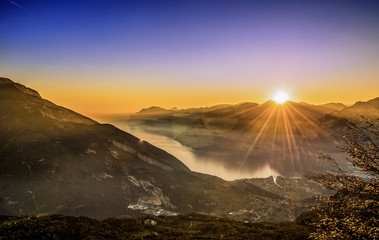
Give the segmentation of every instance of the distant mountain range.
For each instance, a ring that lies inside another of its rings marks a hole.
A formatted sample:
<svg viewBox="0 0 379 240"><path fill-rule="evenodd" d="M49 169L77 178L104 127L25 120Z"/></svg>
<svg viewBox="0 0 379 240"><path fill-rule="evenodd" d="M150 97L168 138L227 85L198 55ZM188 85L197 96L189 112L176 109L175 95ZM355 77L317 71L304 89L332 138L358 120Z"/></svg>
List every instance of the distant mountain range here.
<svg viewBox="0 0 379 240"><path fill-rule="evenodd" d="M379 97L378 97L365 102L360 101L350 106L345 105L341 103L330 103L319 105L314 105L303 102L299 103L288 101L285 104L310 113L312 112L316 114L314 117L318 117L327 114L331 114L337 117L346 118L350 120L361 120L362 116L372 121L378 121L379 117ZM192 114L201 113L210 115L226 115L250 115L250 119L257 115L251 115L251 113L257 112L257 109L268 105L275 104L272 100L270 100L262 104L247 102L233 105L231 104L222 104L208 107L181 109L174 108L172 109L166 109L156 106L145 108L135 114L134 116L141 115L149 115L172 114Z"/></svg>
<svg viewBox="0 0 379 240"><path fill-rule="evenodd" d="M358 122L369 121L373 123L378 123L379 115L379 97L366 102L358 102L351 106L346 106L340 103L331 103L320 105L314 105L289 101L281 105L270 100L262 104L252 103L247 102L234 105L218 105L211 107L172 110L155 107L145 109L124 119L132 128L139 128L152 133L168 136L193 149L196 154L207 157L212 156L228 168L257 170L268 164L272 168L284 176L296 176L329 170L332 165L316 159L319 152L332 154L344 164L344 156L335 148L335 144L340 141L347 127L347 121Z"/></svg>
<svg viewBox="0 0 379 240"><path fill-rule="evenodd" d="M362 116L371 121L379 121L379 97L378 97L365 102L360 101L350 106L347 106L341 103L330 103L319 105L314 105L303 102L298 103L291 101L287 101L285 105L297 109L312 119L318 119L327 114L342 118L346 118L353 121L361 121ZM133 115L133 117L138 117L138 115L159 115L164 114L180 116L182 114L187 114L186 116L198 114L206 114L207 116L230 117L232 118L245 117L253 119L269 106L277 104L271 100L269 100L262 104L247 102L233 105L229 104L222 104L208 107L181 109L173 108L175 109L166 109L156 106L145 108Z"/></svg>
<svg viewBox="0 0 379 240"><path fill-rule="evenodd" d="M233 104L222 104L208 107L181 109L173 108L175 109L166 109L161 107L155 106L150 107L142 109L141 111L137 112L137 114L149 114L176 113L200 113L198 112L207 113L221 111L221 112L228 113L234 112L235 113L242 112L246 110L250 110L261 105L269 104L274 103L272 100L268 100L268 101L262 104L254 103L250 102L246 102L232 105ZM312 105L304 102L296 103L291 101L287 101L287 103L298 104L305 106L313 107L321 112L328 113L335 111L340 111L348 106L341 103L330 103L319 105Z"/></svg>
<svg viewBox="0 0 379 240"><path fill-rule="evenodd" d="M181 161L164 151L108 124L100 124L93 120L70 110L56 105L42 98L36 91L5 78L0 79L0 214L17 215L43 213L54 213L72 215L85 215L99 218L136 216L148 214L157 215L174 215L179 213L202 212L219 216L226 216L241 220L258 221L275 221L292 220L314 202L314 196L329 193L307 179L291 179L279 177L274 183L273 178L242 180L229 182L213 176L190 171ZM250 111L253 105L249 103L230 108L214 107L215 114L231 111L236 107L240 111ZM207 122L198 122L206 127Z"/></svg>

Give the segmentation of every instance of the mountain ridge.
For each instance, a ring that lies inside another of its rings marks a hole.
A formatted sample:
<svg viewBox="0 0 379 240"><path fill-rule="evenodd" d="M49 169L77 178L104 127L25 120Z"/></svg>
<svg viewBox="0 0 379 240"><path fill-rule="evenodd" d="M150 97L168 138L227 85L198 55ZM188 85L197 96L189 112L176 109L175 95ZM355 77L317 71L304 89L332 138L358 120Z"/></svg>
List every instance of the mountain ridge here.
<svg viewBox="0 0 379 240"><path fill-rule="evenodd" d="M353 120L354 121L378 121L379 119L379 97L373 99L371 99L365 102L363 101L359 101L350 106L344 107L341 111L334 113L335 116L342 117ZM362 119L362 115L364 118L366 119Z"/></svg>
<svg viewBox="0 0 379 240"><path fill-rule="evenodd" d="M42 98L38 92L30 88L28 88L7 78L0 78L0 86L2 90L2 94L0 98L3 104L1 106L4 111L6 107L8 111L13 111L7 107L8 100L15 101L19 104L23 104L24 112L32 111L36 114L41 114L43 117L44 115L63 121L68 121L80 123L91 124L97 124L98 122L82 115L71 110L57 105L47 100ZM41 105L40 109L35 109L35 104Z"/></svg>
<svg viewBox="0 0 379 240"><path fill-rule="evenodd" d="M180 112L197 111L204 110L208 110L223 109L231 107L236 107L243 108L263 105L270 104L277 104L272 100L270 99L260 104L253 102L243 102L235 104L218 104L210 106L201 107L195 108L197 107L193 107L181 109L176 108L166 109L162 107L156 106L152 106L145 108L143 108L135 113L133 114L147 113L151 111L151 113L157 112L155 113L159 114L162 113L158 111L167 112L173 111ZM306 104L306 105L318 107L325 108L325 110L334 111L339 111L346 107L350 107L349 106L342 103L328 102L330 103L319 104L317 105L304 102L297 102L289 100L284 104L288 103L295 104ZM360 102L355 102L358 103Z"/></svg>
<svg viewBox="0 0 379 240"><path fill-rule="evenodd" d="M347 121L362 121L361 115L368 117L370 121L376 121L379 117L379 104L377 104L379 97L363 103L358 102L350 107L339 103L331 103L320 105L314 105L302 102L287 101L283 104L278 104L271 100L265 102L261 104L251 103L245 103L233 105L224 105L220 108L215 109L207 108L194 108L142 116L137 113L124 118L124 122L133 128L138 129L154 134L163 135L171 138L190 148L201 158L217 159L220 164L236 170L243 168L255 170L268 165L282 176L296 176L306 174L309 170L324 171L328 165L315 161L315 155L319 152L329 153L339 158L340 153L334 146L340 139L347 127Z"/></svg>

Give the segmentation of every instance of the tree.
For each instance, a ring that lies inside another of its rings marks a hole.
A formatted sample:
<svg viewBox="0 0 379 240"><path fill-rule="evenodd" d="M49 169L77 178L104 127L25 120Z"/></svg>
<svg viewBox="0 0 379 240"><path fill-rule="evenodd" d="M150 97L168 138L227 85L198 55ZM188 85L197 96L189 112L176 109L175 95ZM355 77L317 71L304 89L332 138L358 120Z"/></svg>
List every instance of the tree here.
<svg viewBox="0 0 379 240"><path fill-rule="evenodd" d="M348 134L342 137L343 144L339 146L339 149L347 154L351 158L346 158L359 172L352 174L342 170L336 160L327 155L324 155L328 160L334 162L337 168L332 172L311 177L325 187L336 191L336 193L330 197L318 197L322 204L315 209L318 213L321 220L316 223L317 231L311 234L309 238L318 239L379 239L379 225L378 221L379 217L379 150L379 131L378 124L374 124L367 122L363 125L359 126L351 122L347 121L348 127Z"/></svg>

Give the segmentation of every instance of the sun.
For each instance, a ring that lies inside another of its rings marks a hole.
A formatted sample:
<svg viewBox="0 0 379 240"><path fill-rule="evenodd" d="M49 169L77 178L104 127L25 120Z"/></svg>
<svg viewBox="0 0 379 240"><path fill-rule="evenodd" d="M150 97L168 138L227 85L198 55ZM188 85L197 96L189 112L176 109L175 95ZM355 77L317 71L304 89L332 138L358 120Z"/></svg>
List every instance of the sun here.
<svg viewBox="0 0 379 240"><path fill-rule="evenodd" d="M289 100L289 96L287 92L283 91L279 91L278 93L277 91L273 97L273 99L276 103L281 104L282 104Z"/></svg>

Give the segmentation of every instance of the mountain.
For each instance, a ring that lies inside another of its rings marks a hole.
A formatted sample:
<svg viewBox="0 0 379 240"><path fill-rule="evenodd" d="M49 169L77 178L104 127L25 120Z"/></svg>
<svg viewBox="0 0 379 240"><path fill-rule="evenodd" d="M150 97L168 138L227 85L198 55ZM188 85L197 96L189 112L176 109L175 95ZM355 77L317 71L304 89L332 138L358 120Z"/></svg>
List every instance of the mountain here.
<svg viewBox="0 0 379 240"><path fill-rule="evenodd" d="M332 166L323 162L315 161L315 152L337 153L339 151L333 146L338 137L334 129L330 129L326 122L323 123L324 129L320 129L318 121L328 114L333 113L342 106L338 104L331 104L319 106L289 101L281 106L270 100L262 104L252 103L244 103L233 105L220 105L207 108L187 109L144 115L139 113L132 115L124 120L133 128L139 128L152 133L168 136L193 149L196 154L205 158L213 158L228 168L241 169L258 170L268 165L282 176L292 177L307 174L313 171L325 171Z"/></svg>
<svg viewBox="0 0 379 240"><path fill-rule="evenodd" d="M159 107L155 106L151 106L153 107L150 107L146 109L145 108L138 112L140 114L160 114L170 112L173 110L169 110Z"/></svg>
<svg viewBox="0 0 379 240"><path fill-rule="evenodd" d="M327 104L318 106L305 103L298 103L290 101L286 102L283 106L281 106L270 100L262 104L252 103L248 102L234 105L223 104L210 107L185 109L179 110L168 110L157 107L152 107L147 109L143 109L130 117L129 122L135 121L142 124L144 120L146 123L165 124L182 124L194 127L200 127L204 128L211 127L221 130L233 130L250 131L252 127L254 128L258 128L262 127L258 124L251 125L256 121L259 123L266 121L265 117L269 116L272 113L276 115L281 114L283 109L293 115L300 115L298 121L310 120L314 121L321 118L326 114L331 113L340 108L340 104ZM296 119L288 115L287 120L293 123ZM149 116L145 114L149 112ZM154 118L154 122L150 121Z"/></svg>
<svg viewBox="0 0 379 240"><path fill-rule="evenodd" d="M159 184L164 184L170 182L170 174L186 173L190 174L189 169L176 158L146 142L142 142L137 138L110 125L98 123L86 117L42 99L37 92L2 77L0 81L0 123L0 160L2 211L20 214L42 212L57 212L69 214L83 214L97 217L118 215L120 209L127 209L129 203L141 201L152 202L169 207L173 207L167 197L163 195L160 188L152 185L154 175L163 176ZM149 171L152 175L146 176L145 171ZM130 171L134 174L127 175Z"/></svg>
<svg viewBox="0 0 379 240"><path fill-rule="evenodd" d="M99 218L136 216L149 214L154 215L175 215L180 213L201 212L240 220L259 221L275 221L292 220L314 202L315 195L329 194L317 184L305 179L272 178L243 180L229 182L213 176L190 171L181 161L164 151L108 124L100 124L71 110L58 106L42 98L36 91L5 78L0 79L0 214L16 215L46 213L89 216Z"/></svg>
<svg viewBox="0 0 379 240"><path fill-rule="evenodd" d="M324 108L328 110L326 111L340 111L347 106L341 103L328 103L326 104L318 105L318 107Z"/></svg>
<svg viewBox="0 0 379 240"><path fill-rule="evenodd" d="M15 83L8 79L4 78L0 78L0 83L1 93L0 97L1 105L0 111L7 114L0 115L2 123L8 123L13 122L14 124L19 123L25 127L25 117L31 117L37 120L41 117L46 120L46 119L57 120L61 122L80 123L91 125L98 123L89 118L62 107L57 106L50 102L41 98L38 92L34 90L17 83Z"/></svg>
<svg viewBox="0 0 379 240"><path fill-rule="evenodd" d="M234 105L219 105L212 107L194 108L163 112L148 115L134 114L123 120L132 128L140 129L151 133L168 136L184 145L192 148L194 153L205 159L214 159L227 168L236 170L241 169L247 169L254 171L261 169L267 165L281 175L290 177L306 175L312 172L320 172L328 170L333 166L317 159L317 154L321 152L333 155L341 164L345 164L344 158L335 146L347 127L347 120L361 119L361 115L365 116L370 120L378 119L379 113L378 98L365 102L359 102L350 107L344 105L340 103L331 103L320 105L314 105L302 102L300 103L289 101L283 104L277 104L270 100L261 104L247 102Z"/></svg>
<svg viewBox="0 0 379 240"><path fill-rule="evenodd" d="M368 120L372 122L379 121L379 96L378 98L372 99L366 102L360 102L362 101L357 102L353 105L352 106L343 108L341 111L335 113L335 116L342 118L346 118L355 121L364 121ZM362 119L363 116L366 120Z"/></svg>

